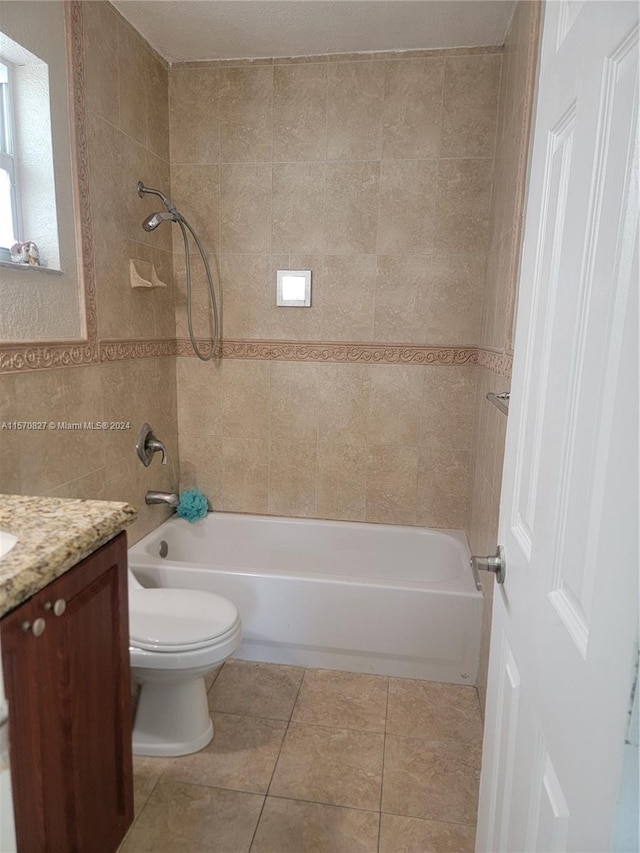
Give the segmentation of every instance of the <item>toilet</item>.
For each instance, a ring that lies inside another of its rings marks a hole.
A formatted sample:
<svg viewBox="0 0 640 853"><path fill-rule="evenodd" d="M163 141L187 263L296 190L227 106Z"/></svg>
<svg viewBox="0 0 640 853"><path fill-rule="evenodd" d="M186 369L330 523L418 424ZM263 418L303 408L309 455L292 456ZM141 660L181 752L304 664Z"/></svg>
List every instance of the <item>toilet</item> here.
<svg viewBox="0 0 640 853"><path fill-rule="evenodd" d="M204 676L235 652L241 642L242 628L238 612L233 603L213 593L183 589L143 588L129 569L129 587L130 657L132 678L140 688L133 730L133 754L150 756L174 756L191 754L203 748L213 739L213 726L209 713Z"/></svg>

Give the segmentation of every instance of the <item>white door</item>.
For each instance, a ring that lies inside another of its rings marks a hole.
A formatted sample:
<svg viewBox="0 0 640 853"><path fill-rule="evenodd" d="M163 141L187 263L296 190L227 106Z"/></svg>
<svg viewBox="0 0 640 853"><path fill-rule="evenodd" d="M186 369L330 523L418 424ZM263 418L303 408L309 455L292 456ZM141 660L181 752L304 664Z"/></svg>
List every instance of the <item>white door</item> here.
<svg viewBox="0 0 640 853"><path fill-rule="evenodd" d="M632 2L551 1L545 7L539 84L519 294L513 378L500 515L500 540L506 548L506 583L495 590L477 845L477 851L609 851L631 689L632 657L638 617L638 161L637 131L638 5Z"/></svg>

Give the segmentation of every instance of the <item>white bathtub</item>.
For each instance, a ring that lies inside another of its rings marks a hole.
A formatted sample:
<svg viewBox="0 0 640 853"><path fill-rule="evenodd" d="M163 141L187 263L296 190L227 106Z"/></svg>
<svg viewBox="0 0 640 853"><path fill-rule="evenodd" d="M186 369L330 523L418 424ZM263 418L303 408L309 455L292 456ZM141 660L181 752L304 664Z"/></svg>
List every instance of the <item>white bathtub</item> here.
<svg viewBox="0 0 640 853"><path fill-rule="evenodd" d="M192 525L174 516L129 549L129 565L144 586L181 587L213 591L234 601L243 621L243 641L236 658L469 684L476 683L482 614L482 594L476 590L469 566L469 550L464 532L420 528L220 513L213 513ZM169 545L166 557L160 557L161 543Z"/></svg>

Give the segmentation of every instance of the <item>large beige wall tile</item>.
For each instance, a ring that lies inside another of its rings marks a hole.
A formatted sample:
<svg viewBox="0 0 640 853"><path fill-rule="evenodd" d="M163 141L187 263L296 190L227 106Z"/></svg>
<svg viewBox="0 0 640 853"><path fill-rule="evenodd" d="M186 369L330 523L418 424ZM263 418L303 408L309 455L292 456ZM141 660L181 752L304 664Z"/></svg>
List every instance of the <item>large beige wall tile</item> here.
<svg viewBox="0 0 640 853"><path fill-rule="evenodd" d="M353 444L338 444L325 442L320 444L318 450L317 516L321 518L355 521L363 521L365 517L366 488L367 452L366 446Z"/></svg>
<svg viewBox="0 0 640 853"><path fill-rule="evenodd" d="M363 447L366 442L370 392L370 370L367 365L353 364L329 364L319 365L319 442L325 443Z"/></svg>
<svg viewBox="0 0 640 853"><path fill-rule="evenodd" d="M368 439L371 444L384 445L417 445L418 441L420 410L422 405L424 380L422 368L418 366L384 365L375 365L370 368L370 397L368 421Z"/></svg>
<svg viewBox="0 0 640 853"><path fill-rule="evenodd" d="M326 254L354 254L375 252L377 239L378 191L380 167L378 162L336 162L327 164L325 205L326 205L324 250Z"/></svg>
<svg viewBox="0 0 640 853"><path fill-rule="evenodd" d="M321 253L323 246L325 171L324 163L310 163L296 163L274 164L273 171L272 251L279 253Z"/></svg>
<svg viewBox="0 0 640 853"><path fill-rule="evenodd" d="M273 68L269 66L257 66L255 67L223 67L220 71L219 106L220 112L220 154L222 162L249 161L270 161L272 156L273 90Z"/></svg>
<svg viewBox="0 0 640 853"><path fill-rule="evenodd" d="M146 83L148 54L146 48L142 47L136 32L124 19L118 17L118 74L120 119L120 129L145 146L148 142L148 116Z"/></svg>
<svg viewBox="0 0 640 853"><path fill-rule="evenodd" d="M219 158L219 124L218 93L220 72L218 68L206 68L172 69L169 73L170 127L171 164L206 163L217 163Z"/></svg>
<svg viewBox="0 0 640 853"><path fill-rule="evenodd" d="M380 177L380 195L378 221L378 251L382 254L389 254L397 252L429 252L433 249L437 166L435 161L425 160L404 160L390 161L381 162Z"/></svg>
<svg viewBox="0 0 640 853"><path fill-rule="evenodd" d="M180 432L179 437L180 459L180 490L195 489L201 490L208 499L210 507L215 510L220 508L223 498L222 478L223 474L222 455L222 437L215 435L207 435L199 433Z"/></svg>
<svg viewBox="0 0 640 853"><path fill-rule="evenodd" d="M230 163L221 165L220 175L221 247L222 252L241 252L258 253L270 251L271 237L272 173L271 163Z"/></svg>
<svg viewBox="0 0 640 853"><path fill-rule="evenodd" d="M159 339L174 338L176 333L175 316L175 291L173 271L173 255L159 248L151 250L153 264L158 278L168 286L164 288L155 288L152 299L153 321L154 327L153 337Z"/></svg>
<svg viewBox="0 0 640 853"><path fill-rule="evenodd" d="M303 161L324 160L326 153L326 132L327 65L319 63L298 65L278 66L274 67L273 120L273 161Z"/></svg>
<svg viewBox="0 0 640 853"><path fill-rule="evenodd" d="M240 439L224 438L222 442L222 496L220 509L231 512L266 513L268 508L268 447L266 441L251 439Z"/></svg>
<svg viewBox="0 0 640 853"><path fill-rule="evenodd" d="M411 159L434 158L438 156L440 135L444 72L444 59L434 58L403 60L390 60L386 62L386 70L382 154L383 158Z"/></svg>
<svg viewBox="0 0 640 853"><path fill-rule="evenodd" d="M475 366L452 366L445 369L427 365L424 369L424 391L421 407L419 431L419 445L426 449L442 446L463 450L471 450L473 437L474 409L476 399Z"/></svg>
<svg viewBox="0 0 640 853"><path fill-rule="evenodd" d="M173 202L196 232L205 249L211 254L219 247L220 212L219 169L217 165L204 164L206 165L174 165L171 170L171 194ZM184 245L180 228L173 226L174 246L177 253L184 253ZM189 234L191 250L195 255L196 249ZM160 228L168 228L170 224L164 223Z"/></svg>
<svg viewBox="0 0 640 853"><path fill-rule="evenodd" d="M424 328L425 339L428 344L476 345L479 341L482 313L484 276L484 255L480 253L463 253L459 254L435 254L430 258L427 273L428 286L426 300L426 318Z"/></svg>
<svg viewBox="0 0 640 853"><path fill-rule="evenodd" d="M92 2L83 5L83 18L86 54L91 60L85 64L85 85L86 103L90 110L96 113L116 127L120 125L119 94L118 40L118 18L107 2Z"/></svg>
<svg viewBox="0 0 640 853"><path fill-rule="evenodd" d="M271 362L270 369L270 436L273 441L284 443L289 442L307 442L313 447L317 441L318 427L318 365L311 363L301 363Z"/></svg>
<svg viewBox="0 0 640 853"><path fill-rule="evenodd" d="M261 339L268 338L270 333L272 307L275 302L271 258L269 254L223 254L221 258L223 336L228 339Z"/></svg>
<svg viewBox="0 0 640 853"><path fill-rule="evenodd" d="M417 523L423 526L460 529L466 527L468 515L470 450L454 450L441 445L435 448L421 449L420 456L417 489Z"/></svg>
<svg viewBox="0 0 640 853"><path fill-rule="evenodd" d="M309 442L293 442L286 440L270 441L269 452L269 486L268 509L270 514L298 517L316 517L317 465L317 444Z"/></svg>
<svg viewBox="0 0 640 853"><path fill-rule="evenodd" d="M416 498L419 452L417 447L370 445L368 451L365 521L372 522L412 525L416 523Z"/></svg>
<svg viewBox="0 0 640 853"><path fill-rule="evenodd" d="M429 306L432 257L428 255L396 255L378 255L375 297L375 309L373 339L382 342L425 344L432 341L428 334Z"/></svg>
<svg viewBox="0 0 640 853"><path fill-rule="evenodd" d="M223 435L230 438L267 438L269 429L270 371L270 362L231 360L222 363L222 401Z"/></svg>
<svg viewBox="0 0 640 853"><path fill-rule="evenodd" d="M332 160L371 160L380 158L382 127L382 111L384 99L385 63L377 61L338 62L328 65L327 145L327 159Z"/></svg>
<svg viewBox="0 0 640 853"><path fill-rule="evenodd" d="M445 61L445 71L442 134L440 152L440 157L492 157L494 153L501 65L502 58L499 53L462 56L448 56Z"/></svg>
<svg viewBox="0 0 640 853"><path fill-rule="evenodd" d="M199 432L210 435L220 435L222 430L222 418L221 401L222 369L220 364L212 361L203 362L198 359L178 358L176 362L177 392L177 412L179 429L186 434Z"/></svg>
<svg viewBox="0 0 640 853"><path fill-rule="evenodd" d="M19 494L21 487L21 469L23 457L23 433L4 428L0 433L0 493ZM21 419L20 413L16 405L16 393L15 380L20 378L10 374L1 374L0 379L0 424Z"/></svg>
<svg viewBox="0 0 640 853"><path fill-rule="evenodd" d="M317 303L320 308L320 332L322 340L337 341L371 341L373 330L375 274L376 276L376 259L374 255L342 256L326 256L324 265L322 286L318 290Z"/></svg>
<svg viewBox="0 0 640 853"><path fill-rule="evenodd" d="M167 70L157 58L148 53L146 57L146 88L148 132L148 145L150 150L163 160L168 163L170 156L169 133L169 87Z"/></svg>
<svg viewBox="0 0 640 853"><path fill-rule="evenodd" d="M438 182L436 208L435 249L439 252L464 252L483 251L488 240L492 182L492 161L488 159L440 160L438 164Z"/></svg>

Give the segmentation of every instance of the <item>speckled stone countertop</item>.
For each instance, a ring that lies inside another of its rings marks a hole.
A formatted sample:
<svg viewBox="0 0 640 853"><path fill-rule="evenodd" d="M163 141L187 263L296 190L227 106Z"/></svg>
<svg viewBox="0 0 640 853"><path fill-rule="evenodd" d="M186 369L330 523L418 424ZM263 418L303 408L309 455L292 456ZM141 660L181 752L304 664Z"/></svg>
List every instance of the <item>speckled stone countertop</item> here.
<svg viewBox="0 0 640 853"><path fill-rule="evenodd" d="M123 528L135 519L137 511L127 503L0 494L0 528L17 536L18 542L9 553L0 559L0 617L36 593L116 535Z"/></svg>

